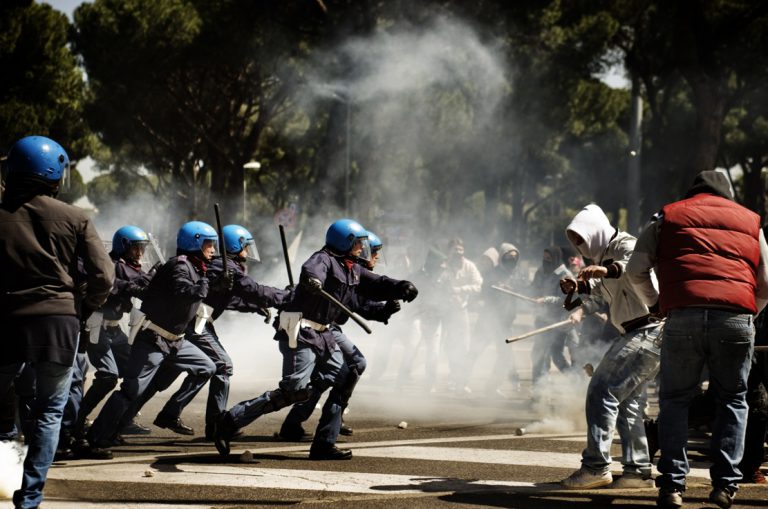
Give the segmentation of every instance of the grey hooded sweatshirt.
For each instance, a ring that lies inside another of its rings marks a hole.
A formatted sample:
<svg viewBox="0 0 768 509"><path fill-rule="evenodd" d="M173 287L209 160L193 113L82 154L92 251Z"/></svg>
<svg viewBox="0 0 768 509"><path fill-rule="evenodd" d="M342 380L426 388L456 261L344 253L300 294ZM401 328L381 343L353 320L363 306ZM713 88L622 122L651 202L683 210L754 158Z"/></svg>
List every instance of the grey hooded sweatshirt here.
<svg viewBox="0 0 768 509"><path fill-rule="evenodd" d="M606 303L609 308L609 317L612 323L622 334L626 332L624 326L628 322L647 315L649 311L625 274L625 268L634 249L636 240L632 235L614 228L600 207L594 204L589 204L578 213L567 227L565 231L572 231L584 239L584 243L575 247L583 257L591 259L593 263L608 268L608 275L604 278L591 280L590 294L581 296L583 309L586 314L591 314L599 310Z"/></svg>

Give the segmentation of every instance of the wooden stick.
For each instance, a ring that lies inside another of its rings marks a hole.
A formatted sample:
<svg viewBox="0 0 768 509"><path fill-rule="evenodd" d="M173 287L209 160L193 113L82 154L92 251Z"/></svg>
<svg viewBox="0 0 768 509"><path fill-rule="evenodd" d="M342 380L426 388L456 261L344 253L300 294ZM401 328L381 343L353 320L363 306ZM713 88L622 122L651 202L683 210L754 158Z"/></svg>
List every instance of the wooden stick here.
<svg viewBox="0 0 768 509"><path fill-rule="evenodd" d="M527 301L534 302L538 303L536 299L532 298L499 286L493 285L490 287L501 292Z"/></svg>
<svg viewBox="0 0 768 509"><path fill-rule="evenodd" d="M511 343L539 334L571 325L573 323L568 319L559 322L516 336L510 337L505 340L506 343Z"/></svg>

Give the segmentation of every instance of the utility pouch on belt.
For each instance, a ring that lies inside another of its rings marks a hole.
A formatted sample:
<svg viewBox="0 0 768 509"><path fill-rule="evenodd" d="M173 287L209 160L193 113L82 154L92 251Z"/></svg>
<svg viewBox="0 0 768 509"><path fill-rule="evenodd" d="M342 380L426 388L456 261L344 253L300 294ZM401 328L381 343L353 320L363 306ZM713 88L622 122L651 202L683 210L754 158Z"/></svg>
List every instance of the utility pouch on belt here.
<svg viewBox="0 0 768 509"><path fill-rule="evenodd" d="M99 342L99 338L102 326L104 320L103 316L103 312L99 311L94 311L86 321L86 325L89 330L89 340L91 344L96 344Z"/></svg>
<svg viewBox="0 0 768 509"><path fill-rule="evenodd" d="M130 313L128 326L129 326L128 344L132 345L137 334L142 329L144 324L146 320L146 315L139 309L140 305L134 305Z"/></svg>
<svg viewBox="0 0 768 509"><path fill-rule="evenodd" d="M194 328L194 332L197 334L201 334L203 332L206 322L212 321L213 308L201 302L197 310Z"/></svg>
<svg viewBox="0 0 768 509"><path fill-rule="evenodd" d="M288 344L289 348L294 349L298 347L297 339L302 317L302 312L288 312L282 311L279 316L279 324L278 329L284 331L288 338Z"/></svg>

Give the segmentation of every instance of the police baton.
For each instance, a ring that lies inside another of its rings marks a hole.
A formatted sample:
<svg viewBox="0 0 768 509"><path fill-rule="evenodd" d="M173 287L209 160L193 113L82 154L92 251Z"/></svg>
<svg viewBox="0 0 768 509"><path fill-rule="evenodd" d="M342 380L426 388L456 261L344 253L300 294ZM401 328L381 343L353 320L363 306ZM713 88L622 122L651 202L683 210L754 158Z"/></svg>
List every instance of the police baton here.
<svg viewBox="0 0 768 509"><path fill-rule="evenodd" d="M327 300L335 305L351 318L354 321L369 334L371 334L372 330L366 321L360 316L356 313L351 310L337 299L323 289L319 287L316 291Z"/></svg>
<svg viewBox="0 0 768 509"><path fill-rule="evenodd" d="M222 262L223 274L225 276L229 275L227 260L227 256L226 243L224 238L222 225L220 217L220 211L219 204L215 202L214 207L218 233L220 241Z"/></svg>
<svg viewBox="0 0 768 509"><path fill-rule="evenodd" d="M278 224L280 234L283 253L289 281L290 287L294 287L294 282L290 262L287 245L284 227L282 224Z"/></svg>

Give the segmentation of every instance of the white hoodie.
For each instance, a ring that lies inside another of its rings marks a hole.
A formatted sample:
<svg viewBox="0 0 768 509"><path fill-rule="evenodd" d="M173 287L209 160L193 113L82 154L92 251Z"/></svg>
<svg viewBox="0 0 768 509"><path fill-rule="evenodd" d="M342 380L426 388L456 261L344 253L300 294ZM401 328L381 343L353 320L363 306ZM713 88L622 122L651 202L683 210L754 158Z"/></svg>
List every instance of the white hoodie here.
<svg viewBox="0 0 768 509"><path fill-rule="evenodd" d="M634 249L636 239L628 233L619 231L614 228L600 207L594 204L589 204L576 215L566 229L579 235L585 242L579 246L573 246L585 257L591 259L594 264L606 266L614 277L607 277L593 280L590 295L581 295L583 311L589 315L599 310L604 302L609 306L609 316L612 323L621 333L625 332L622 323L647 315L648 309L639 296L625 274L626 265Z"/></svg>

